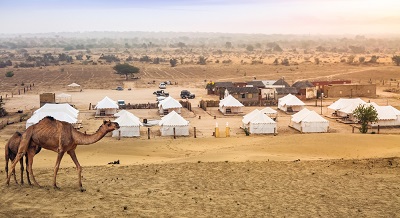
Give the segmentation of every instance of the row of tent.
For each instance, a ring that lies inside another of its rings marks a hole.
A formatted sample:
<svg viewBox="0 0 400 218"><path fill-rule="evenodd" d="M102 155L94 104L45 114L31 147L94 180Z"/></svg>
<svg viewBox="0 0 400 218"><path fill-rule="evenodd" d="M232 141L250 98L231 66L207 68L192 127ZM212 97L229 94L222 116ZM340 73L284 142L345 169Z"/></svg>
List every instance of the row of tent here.
<svg viewBox="0 0 400 218"><path fill-rule="evenodd" d="M96 116L111 116L115 114L119 108L118 104L113 100L107 96L97 103L95 107L96 111ZM163 115L168 114L173 111L177 112L179 115L181 112L182 105L176 100L170 96L159 102L158 106L160 115Z"/></svg>

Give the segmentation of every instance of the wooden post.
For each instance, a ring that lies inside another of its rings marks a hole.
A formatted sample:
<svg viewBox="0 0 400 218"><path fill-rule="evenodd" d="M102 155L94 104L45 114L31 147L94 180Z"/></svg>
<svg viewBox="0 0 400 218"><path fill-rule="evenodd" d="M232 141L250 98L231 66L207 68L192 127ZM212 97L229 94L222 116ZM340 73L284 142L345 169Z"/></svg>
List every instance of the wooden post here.
<svg viewBox="0 0 400 218"><path fill-rule="evenodd" d="M20 95L20 89L18 89L18 95Z"/></svg>
<svg viewBox="0 0 400 218"><path fill-rule="evenodd" d="M194 127L194 138L198 138L196 136L196 127Z"/></svg>
<svg viewBox="0 0 400 218"><path fill-rule="evenodd" d="M122 139L121 138L121 132L122 131L118 130L118 140Z"/></svg>
<svg viewBox="0 0 400 218"><path fill-rule="evenodd" d="M91 110L91 103L89 103L89 110Z"/></svg>
<svg viewBox="0 0 400 218"><path fill-rule="evenodd" d="M378 125L377 135L378 134L380 133L380 125Z"/></svg>
<svg viewBox="0 0 400 218"><path fill-rule="evenodd" d="M173 131L174 139L176 139L176 130L174 126Z"/></svg>
<svg viewBox="0 0 400 218"><path fill-rule="evenodd" d="M352 126L352 133L354 133L354 128L356 127Z"/></svg>
<svg viewBox="0 0 400 218"><path fill-rule="evenodd" d="M147 132L148 134L148 139L150 139L150 128L149 127Z"/></svg>

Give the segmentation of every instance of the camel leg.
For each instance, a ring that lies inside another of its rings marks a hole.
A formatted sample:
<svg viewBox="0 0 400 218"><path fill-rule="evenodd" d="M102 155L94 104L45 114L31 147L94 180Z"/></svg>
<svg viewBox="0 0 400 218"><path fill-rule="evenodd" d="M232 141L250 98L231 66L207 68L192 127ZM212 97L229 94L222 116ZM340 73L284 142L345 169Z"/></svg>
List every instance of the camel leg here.
<svg viewBox="0 0 400 218"><path fill-rule="evenodd" d="M20 167L21 177L20 182L22 186L24 183L23 177L24 171L23 157L22 159L21 157L20 162Z"/></svg>
<svg viewBox="0 0 400 218"><path fill-rule="evenodd" d="M12 161L11 169L8 175L7 176L6 185L10 185L9 184L11 177L12 174L15 169L16 165L23 156L24 154L24 152L19 152L16 156L13 162Z"/></svg>
<svg viewBox="0 0 400 218"><path fill-rule="evenodd" d="M76 156L75 150L71 150L69 151L68 152L68 153L71 157L76 166L76 167L78 174L78 185L81 191L85 191L86 190L82 187L81 176L82 169L80 165Z"/></svg>
<svg viewBox="0 0 400 218"><path fill-rule="evenodd" d="M32 169L33 163L33 159L35 154L35 150L30 148L28 151L27 156L27 158L26 156L28 162L27 166L30 177L31 178L32 178L33 183L37 186L40 187L40 186L37 182L34 176L33 171L33 167ZM30 183L30 179L28 179L28 180Z"/></svg>
<svg viewBox="0 0 400 218"><path fill-rule="evenodd" d="M14 179L15 183L18 184L18 182L16 177L15 168L12 172Z"/></svg>
<svg viewBox="0 0 400 218"><path fill-rule="evenodd" d="M29 172L28 167L29 169L28 165L29 167L28 157L27 155L25 161L26 159L26 170L27 180L29 185L33 185L32 184L30 180Z"/></svg>
<svg viewBox="0 0 400 218"><path fill-rule="evenodd" d="M54 188L59 189L56 184L56 177L59 169L60 163L62 159L64 154L66 153L61 151L59 152L61 153L58 153L56 164L54 169L54 173L53 184Z"/></svg>

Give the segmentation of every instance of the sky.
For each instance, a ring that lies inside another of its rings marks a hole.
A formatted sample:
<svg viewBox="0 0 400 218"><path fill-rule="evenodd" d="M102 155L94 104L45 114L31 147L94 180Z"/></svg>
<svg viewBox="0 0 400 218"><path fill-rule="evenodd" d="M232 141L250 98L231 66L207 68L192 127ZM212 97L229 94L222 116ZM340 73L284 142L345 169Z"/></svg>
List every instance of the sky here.
<svg viewBox="0 0 400 218"><path fill-rule="evenodd" d="M93 31L135 31L170 32L200 32L282 34L324 34L328 35L357 34L400 34L400 0L268 0L130 0L0 0L0 34L21 33L78 32Z"/></svg>

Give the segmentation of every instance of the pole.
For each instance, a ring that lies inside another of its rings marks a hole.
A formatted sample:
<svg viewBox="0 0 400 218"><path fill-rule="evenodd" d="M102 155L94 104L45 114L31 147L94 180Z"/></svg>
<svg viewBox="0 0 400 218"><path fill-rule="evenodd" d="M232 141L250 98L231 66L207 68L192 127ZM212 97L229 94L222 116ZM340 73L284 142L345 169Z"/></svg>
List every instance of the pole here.
<svg viewBox="0 0 400 218"><path fill-rule="evenodd" d="M148 134L148 139L150 139L150 128L149 127L147 132Z"/></svg>
<svg viewBox="0 0 400 218"><path fill-rule="evenodd" d="M196 127L194 127L194 138L196 138Z"/></svg>
<svg viewBox="0 0 400 218"><path fill-rule="evenodd" d="M174 139L176 139L176 130L174 126L173 131Z"/></svg>
<svg viewBox="0 0 400 218"><path fill-rule="evenodd" d="M322 114L322 105L323 97L323 93L321 93L321 116Z"/></svg>

